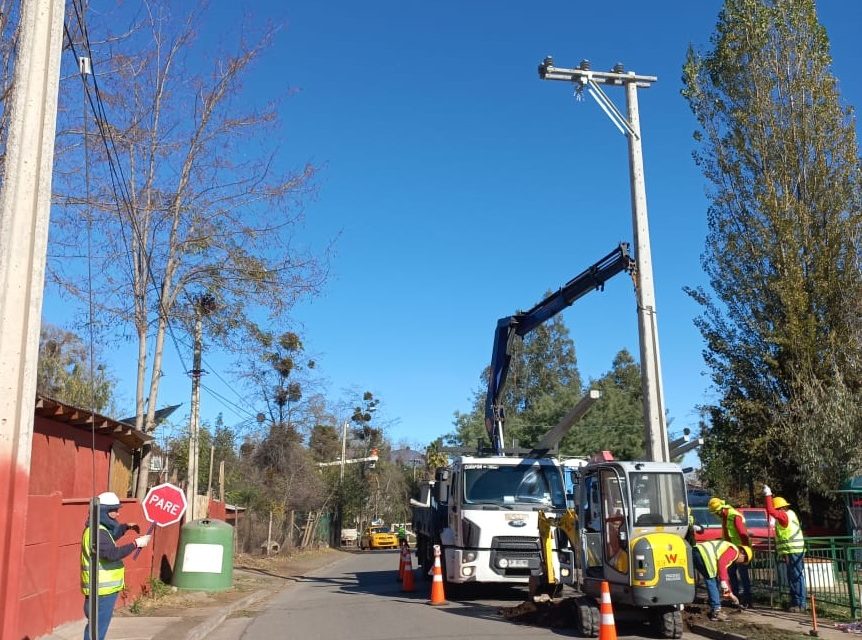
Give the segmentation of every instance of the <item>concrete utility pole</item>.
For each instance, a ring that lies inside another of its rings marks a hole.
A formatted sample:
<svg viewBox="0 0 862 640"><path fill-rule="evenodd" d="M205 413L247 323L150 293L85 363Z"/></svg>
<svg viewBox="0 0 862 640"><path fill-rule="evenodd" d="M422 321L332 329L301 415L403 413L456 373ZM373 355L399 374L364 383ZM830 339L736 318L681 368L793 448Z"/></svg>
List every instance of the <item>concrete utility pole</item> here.
<svg viewBox="0 0 862 640"><path fill-rule="evenodd" d="M348 426L348 422L344 421L342 428L342 446L340 464L340 483L343 482L344 473L344 469L346 454L346 447Z"/></svg>
<svg viewBox="0 0 862 640"><path fill-rule="evenodd" d="M542 79L567 81L575 85L578 97L585 89L615 125L628 138L633 231L636 251L636 272L635 277L644 411L648 459L655 461L670 461L661 373L655 299L646 200L643 159L637 97L637 88L649 88L658 79L654 76L640 76L625 70L619 62L611 72L592 71L588 60L581 61L579 68L570 69L555 67L551 57L547 57L539 66L539 74ZM599 85L625 86L628 116L623 115Z"/></svg>
<svg viewBox="0 0 862 640"><path fill-rule="evenodd" d="M18 611L28 503L29 475L35 400L38 345L41 316L50 204L64 5L64 0L21 0L20 26L3 182L0 197L0 533L0 638L18 637Z"/></svg>

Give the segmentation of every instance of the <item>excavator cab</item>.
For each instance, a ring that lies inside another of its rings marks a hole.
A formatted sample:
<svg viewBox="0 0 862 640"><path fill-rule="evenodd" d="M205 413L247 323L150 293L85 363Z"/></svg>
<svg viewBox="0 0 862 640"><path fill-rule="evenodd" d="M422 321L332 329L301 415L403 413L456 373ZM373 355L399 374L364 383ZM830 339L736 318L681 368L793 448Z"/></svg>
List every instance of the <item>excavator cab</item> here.
<svg viewBox="0 0 862 640"><path fill-rule="evenodd" d="M616 461L606 452L585 465L568 471L573 505L565 517L545 520L543 548L549 551L557 549L560 577L553 576L553 582L571 584L585 596L577 599L578 623L582 636L597 636L599 616L596 599L600 599L602 581L608 581L614 606L626 606L643 610L660 637L677 638L682 634L681 605L693 602L695 583L691 551L684 539L688 527L686 493L683 474L679 466L671 463Z"/></svg>

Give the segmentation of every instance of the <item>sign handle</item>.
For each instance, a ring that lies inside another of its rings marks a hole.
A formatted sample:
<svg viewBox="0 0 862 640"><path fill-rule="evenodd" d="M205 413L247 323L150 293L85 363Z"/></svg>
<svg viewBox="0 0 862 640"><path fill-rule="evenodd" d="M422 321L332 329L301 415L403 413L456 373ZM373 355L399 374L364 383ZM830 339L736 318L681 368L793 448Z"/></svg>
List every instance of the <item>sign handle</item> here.
<svg viewBox="0 0 862 640"><path fill-rule="evenodd" d="M155 523L151 523L145 535L151 535L153 532L155 528ZM143 548L139 547L135 550L135 551L133 555L133 559L136 560L139 556Z"/></svg>

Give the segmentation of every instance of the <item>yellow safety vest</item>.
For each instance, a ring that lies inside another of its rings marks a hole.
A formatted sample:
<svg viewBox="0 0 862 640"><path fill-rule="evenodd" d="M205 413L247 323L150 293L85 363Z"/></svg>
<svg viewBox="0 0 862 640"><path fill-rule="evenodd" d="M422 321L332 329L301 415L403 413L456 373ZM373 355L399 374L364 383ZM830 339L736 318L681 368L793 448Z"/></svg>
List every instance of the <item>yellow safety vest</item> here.
<svg viewBox="0 0 862 640"><path fill-rule="evenodd" d="M718 576L718 560L726 551L729 548L736 550L736 546L725 540L711 540L696 544L695 548L700 554L704 561L704 564L709 578L714 578Z"/></svg>
<svg viewBox="0 0 862 640"><path fill-rule="evenodd" d="M804 550L804 540L802 530L797 515L791 510L787 510L788 524L785 528L776 520L776 550L779 555L786 555L802 553Z"/></svg>
<svg viewBox="0 0 862 640"><path fill-rule="evenodd" d="M109 595L121 591L124 587L124 565L122 560L114 561L98 559L98 596ZM90 569L91 565L90 546L90 530L89 526L84 529L82 540L81 565L81 587L84 595L90 595ZM113 542L115 541L107 528L100 524L99 529L106 531Z"/></svg>
<svg viewBox="0 0 862 640"><path fill-rule="evenodd" d="M741 513L730 506L727 510L726 516L728 540L735 545L739 546L743 544L740 534L736 526L736 517L742 517L744 523L744 518Z"/></svg>

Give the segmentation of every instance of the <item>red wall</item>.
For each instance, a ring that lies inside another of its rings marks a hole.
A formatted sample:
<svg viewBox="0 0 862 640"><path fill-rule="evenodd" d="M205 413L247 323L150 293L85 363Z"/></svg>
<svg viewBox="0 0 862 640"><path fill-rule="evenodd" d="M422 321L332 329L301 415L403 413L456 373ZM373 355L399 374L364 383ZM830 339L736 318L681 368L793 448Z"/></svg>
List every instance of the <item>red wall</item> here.
<svg viewBox="0 0 862 640"><path fill-rule="evenodd" d="M89 499L63 500L59 492L47 496L29 496L28 526L20 591L19 620L19 638L31 638L48 633L58 625L83 618L83 597L80 586L80 565L81 539L87 518ZM166 528L156 528L151 544L135 559L133 554L125 559L126 573L126 587L118 601L118 606L127 606L148 589L150 576L169 580L173 569L181 525L176 524ZM137 522L145 534L147 525L139 503L134 500L125 500L120 512L120 520L124 522ZM132 531L116 542L123 545L131 542L138 534Z"/></svg>
<svg viewBox="0 0 862 640"><path fill-rule="evenodd" d="M65 497L93 496L109 489L110 452L112 441L108 436L95 434L95 452L92 448L92 434L84 430L36 416L32 444L29 494L34 495L48 495L59 490Z"/></svg>
<svg viewBox="0 0 862 640"><path fill-rule="evenodd" d="M93 435L84 430L36 416L34 426L24 553L19 596L18 638L33 638L48 633L58 625L84 618L80 579L81 538L88 516L89 498L109 489L111 438L96 434L94 450ZM169 582L172 575L181 527L179 523L165 528L155 527L151 544L134 559L132 554L125 559L126 587L118 601L118 606L127 606L149 589L151 576ZM122 500L120 522L137 522L144 534L149 526L137 500ZM211 501L210 518L225 519L224 503ZM116 543L127 544L139 534L131 530Z"/></svg>

